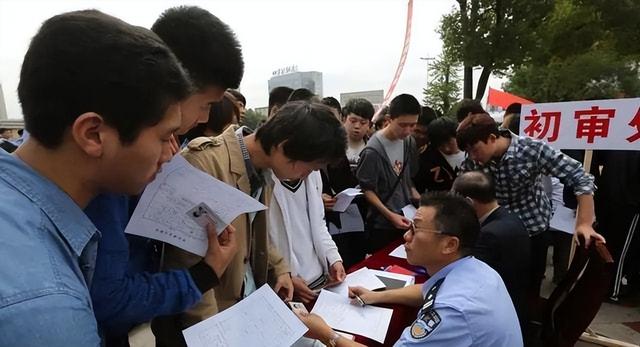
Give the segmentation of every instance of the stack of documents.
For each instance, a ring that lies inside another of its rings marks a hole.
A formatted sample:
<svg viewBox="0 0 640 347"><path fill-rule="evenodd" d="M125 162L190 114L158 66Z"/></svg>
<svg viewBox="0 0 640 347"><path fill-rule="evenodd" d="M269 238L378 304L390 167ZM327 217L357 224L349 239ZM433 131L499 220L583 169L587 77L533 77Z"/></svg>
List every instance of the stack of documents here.
<svg viewBox="0 0 640 347"><path fill-rule="evenodd" d="M183 331L187 347L213 347L240 346L273 347L290 346L303 336L309 330L275 293L267 284L262 287L235 305Z"/></svg>
<svg viewBox="0 0 640 347"><path fill-rule="evenodd" d="M370 338L383 344L385 339L393 311L392 309L383 308L367 305L363 307L351 304L349 297L324 290L322 290L311 312L319 315L334 329Z"/></svg>
<svg viewBox="0 0 640 347"><path fill-rule="evenodd" d="M338 285L331 287L325 288L330 291L344 296L348 296L348 287L360 286L366 288L364 289L373 290L385 288L385 284L368 268L364 267L352 273L348 274L343 282Z"/></svg>

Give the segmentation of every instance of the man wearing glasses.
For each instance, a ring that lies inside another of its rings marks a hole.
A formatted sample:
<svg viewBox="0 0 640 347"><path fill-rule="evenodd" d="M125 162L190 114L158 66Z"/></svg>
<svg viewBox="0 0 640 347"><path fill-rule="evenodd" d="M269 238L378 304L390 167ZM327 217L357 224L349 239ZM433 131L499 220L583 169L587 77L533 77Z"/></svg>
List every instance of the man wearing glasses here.
<svg viewBox="0 0 640 347"><path fill-rule="evenodd" d="M516 313L508 293L500 276L486 264L470 256L480 230L479 222L472 207L464 198L446 193L433 193L422 197L421 205L404 237L408 263L425 267L431 278L423 284L379 292L370 291L360 287L350 287L350 296L360 299L360 304L403 304L420 308L416 320L406 329L394 346L523 346L522 337ZM359 346L360 344L339 336L317 315L296 312L309 329L308 336L322 341L331 346Z"/></svg>

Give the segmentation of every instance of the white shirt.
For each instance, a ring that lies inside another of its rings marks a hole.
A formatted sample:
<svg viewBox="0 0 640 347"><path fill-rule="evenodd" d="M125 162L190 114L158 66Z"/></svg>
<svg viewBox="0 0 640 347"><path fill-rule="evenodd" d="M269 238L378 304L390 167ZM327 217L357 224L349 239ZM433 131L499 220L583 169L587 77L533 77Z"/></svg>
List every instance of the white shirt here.
<svg viewBox="0 0 640 347"><path fill-rule="evenodd" d="M463 151L458 151L460 152L450 155L448 155L441 152L443 156L450 166L456 171L459 169L462 163L465 159L465 152Z"/></svg>

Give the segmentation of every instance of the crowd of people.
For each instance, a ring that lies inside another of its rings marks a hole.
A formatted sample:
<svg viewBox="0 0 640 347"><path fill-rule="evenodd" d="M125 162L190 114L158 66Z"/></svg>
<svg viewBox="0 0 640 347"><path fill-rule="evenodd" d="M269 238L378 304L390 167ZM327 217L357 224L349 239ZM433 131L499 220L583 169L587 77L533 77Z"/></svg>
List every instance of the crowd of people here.
<svg viewBox="0 0 640 347"><path fill-rule="evenodd" d="M580 162L538 140L517 135L518 112L516 104L508 109L509 121L501 126L475 101L462 101L455 119L444 117L408 94L400 94L379 112L367 99L355 98L342 105L333 97L320 98L308 90L277 87L269 92L268 118L254 130L245 125L245 98L238 90L245 67L241 47L232 29L211 13L198 7L183 6L167 9L148 30L94 10L67 12L46 20L35 35L23 60L18 91L28 138L17 147L0 150L0 216L5 241L0 246L0 346L128 346L128 333L136 326L149 321L157 346L184 346L183 330L236 304L266 283L283 299L312 304L321 288L344 281L348 268L392 243L404 238L408 263L425 268L430 278L424 284L377 292L354 286L348 292L364 304L393 303L419 307L416 319L393 344L400 346L519 346L527 343L529 312L539 294L551 236L552 201L544 183L554 176L575 199L577 213L575 232L589 242L606 242L595 230L594 177L584 170ZM203 258L166 243L123 233L141 193L173 155L182 155L191 165L263 203L269 209L241 215L219 234L214 225L207 226L208 248ZM316 314L295 312L310 330L296 345L350 346L358 344L336 333ZM338 192L359 186L363 193L343 211L333 211ZM414 217L402 213L408 205L418 209Z"/></svg>

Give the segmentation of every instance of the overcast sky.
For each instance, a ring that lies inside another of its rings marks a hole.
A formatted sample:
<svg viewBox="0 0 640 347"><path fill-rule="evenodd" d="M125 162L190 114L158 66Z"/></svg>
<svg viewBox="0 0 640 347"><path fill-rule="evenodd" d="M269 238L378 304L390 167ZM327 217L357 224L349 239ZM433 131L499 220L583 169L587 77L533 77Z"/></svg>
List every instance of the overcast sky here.
<svg viewBox="0 0 640 347"><path fill-rule="evenodd" d="M339 98L339 93L377 89L386 91L393 77L403 44L408 0L194 0L189 2L165 0L0 0L0 78L9 118L21 118L22 114L17 99L17 88L20 66L30 40L44 20L56 14L77 9L95 8L131 23L149 28L164 9L183 4L200 6L208 10L225 22L235 31L242 46L245 62L245 73L240 89L246 97L249 108L266 106L268 97L267 82L274 70L290 65L297 65L300 71L319 71L323 73L324 95ZM421 100L427 77L426 62L420 57L434 57L440 53L442 44L436 31L441 17L455 6L455 0L414 0L413 22L411 44L403 73L394 94L409 93ZM496 79L489 82L494 87L501 87Z"/></svg>

